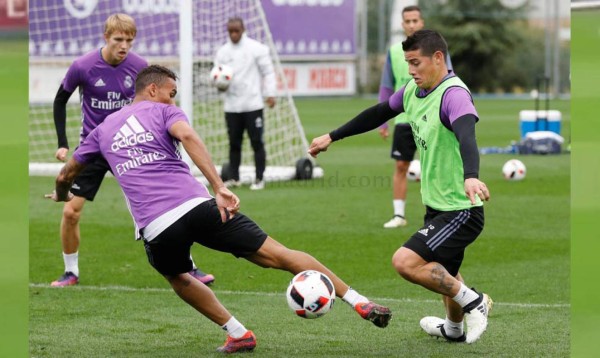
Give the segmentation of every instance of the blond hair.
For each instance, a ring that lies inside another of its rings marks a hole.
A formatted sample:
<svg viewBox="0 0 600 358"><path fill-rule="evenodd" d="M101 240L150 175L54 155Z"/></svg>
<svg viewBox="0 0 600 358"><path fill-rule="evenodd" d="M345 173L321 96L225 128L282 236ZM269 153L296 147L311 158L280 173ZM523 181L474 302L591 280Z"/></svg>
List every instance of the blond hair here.
<svg viewBox="0 0 600 358"><path fill-rule="evenodd" d="M121 13L117 13L112 15L108 17L105 23L104 34L108 36L115 32L122 32L128 35L135 37L137 32L135 21L132 17L126 14Z"/></svg>

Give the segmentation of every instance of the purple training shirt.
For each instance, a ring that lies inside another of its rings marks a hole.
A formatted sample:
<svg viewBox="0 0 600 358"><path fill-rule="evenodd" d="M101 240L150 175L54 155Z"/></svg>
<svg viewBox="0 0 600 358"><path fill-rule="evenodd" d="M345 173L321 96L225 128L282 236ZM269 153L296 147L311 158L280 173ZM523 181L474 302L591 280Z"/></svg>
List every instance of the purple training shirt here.
<svg viewBox="0 0 600 358"><path fill-rule="evenodd" d="M119 111L107 117L104 122L94 129L73 154L73 158L80 163L88 163L101 154L108 162L125 195L131 213L138 228L142 229L162 214L193 198L211 198L207 188L193 177L188 166L182 159L177 146L178 141L167 132L173 124L179 121L189 122L183 111L176 106L149 101L143 101L125 107Z"/></svg>
<svg viewBox="0 0 600 358"><path fill-rule="evenodd" d="M106 63L101 55L101 49L96 49L76 59L69 68L62 82L63 88L67 91L73 93L78 86L82 105L82 118L81 141L110 114L132 102L135 92L135 80L139 71L149 65L142 57L130 51L125 59L119 64L115 66Z"/></svg>

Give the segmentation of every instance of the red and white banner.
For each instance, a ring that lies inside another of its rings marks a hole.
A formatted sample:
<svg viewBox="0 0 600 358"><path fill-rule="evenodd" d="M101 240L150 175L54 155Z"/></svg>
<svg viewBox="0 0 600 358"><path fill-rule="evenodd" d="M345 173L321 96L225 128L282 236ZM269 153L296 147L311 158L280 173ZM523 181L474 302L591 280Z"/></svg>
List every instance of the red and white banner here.
<svg viewBox="0 0 600 358"><path fill-rule="evenodd" d="M28 25L28 0L0 0L0 29L5 28L26 29Z"/></svg>
<svg viewBox="0 0 600 358"><path fill-rule="evenodd" d="M292 96L344 95L354 95L356 92L356 80L355 65L350 62L330 62L326 63L282 63L283 70L287 83L288 89ZM278 84L278 89L283 89L281 79Z"/></svg>
<svg viewBox="0 0 600 358"><path fill-rule="evenodd" d="M283 72L286 77L288 88L292 96L348 95L356 95L356 74L354 62L315 62L313 63L282 63ZM51 103L62 80L67 70L69 62L59 66L51 65L47 66L39 65L30 68L29 79L29 100L33 103ZM71 96L71 103L79 103L78 96ZM282 90L282 81L278 80L278 89Z"/></svg>

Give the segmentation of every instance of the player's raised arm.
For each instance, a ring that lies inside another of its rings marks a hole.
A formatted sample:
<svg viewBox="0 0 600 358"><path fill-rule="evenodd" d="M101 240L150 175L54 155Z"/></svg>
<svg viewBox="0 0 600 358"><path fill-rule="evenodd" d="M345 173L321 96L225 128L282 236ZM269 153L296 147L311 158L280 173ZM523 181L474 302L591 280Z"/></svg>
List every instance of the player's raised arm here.
<svg viewBox="0 0 600 358"><path fill-rule="evenodd" d="M325 151L332 142L351 136L367 132L380 126L387 121L400 113L390 107L389 101L385 101L368 108L363 111L345 124L329 133L313 139L308 151L311 156L316 157L320 152Z"/></svg>

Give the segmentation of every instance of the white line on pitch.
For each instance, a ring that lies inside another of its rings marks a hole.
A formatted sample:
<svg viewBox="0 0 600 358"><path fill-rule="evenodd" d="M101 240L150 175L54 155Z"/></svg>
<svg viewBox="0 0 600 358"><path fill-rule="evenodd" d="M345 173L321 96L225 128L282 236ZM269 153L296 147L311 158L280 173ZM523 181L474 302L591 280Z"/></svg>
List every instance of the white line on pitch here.
<svg viewBox="0 0 600 358"><path fill-rule="evenodd" d="M173 290L168 288L141 288L122 286L96 286L78 285L78 286L63 288L61 289L72 290L112 291L133 292L173 292ZM541 303L522 303L500 302L494 301L494 305L511 307L534 308L570 308L570 304L566 303L549 304ZM216 294L225 295L242 295L282 297L285 293L263 292L243 291L213 290ZM440 300L422 299L397 298L370 297L375 301L403 302L408 303L440 303ZM52 288L47 284L31 283L30 282L29 287L38 288ZM53 288L51 289L60 290L61 288Z"/></svg>

